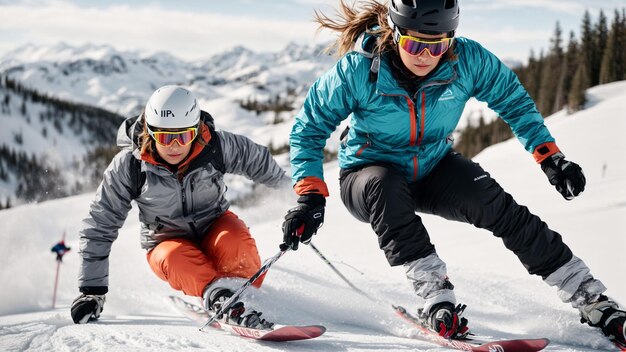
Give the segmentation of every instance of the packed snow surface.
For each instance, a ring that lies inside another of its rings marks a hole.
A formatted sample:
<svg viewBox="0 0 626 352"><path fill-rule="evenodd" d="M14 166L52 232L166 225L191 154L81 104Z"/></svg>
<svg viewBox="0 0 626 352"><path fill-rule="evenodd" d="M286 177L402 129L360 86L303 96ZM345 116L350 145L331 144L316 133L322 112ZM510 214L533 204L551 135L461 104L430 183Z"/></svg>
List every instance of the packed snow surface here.
<svg viewBox="0 0 626 352"><path fill-rule="evenodd" d="M284 343L259 343L216 330L198 331L198 326L170 304L167 297L174 291L150 271L139 243L139 225L136 208L131 212L113 247L110 259L110 290L102 317L97 324L73 325L69 312L70 303L77 295L78 233L94 194L88 194L31 205L25 205L0 212L3 245L0 249L0 351L11 351L396 351L405 350L446 351L433 344L408 338L417 333L397 317L391 309L392 302L414 310L418 302L400 267L389 267L369 225L353 219L339 200L337 163L326 164L325 175L330 191L324 226L314 238L314 243L354 285L376 298L379 302L372 302L349 287L307 246L286 254L270 270L262 288L249 293L248 300L270 320L284 324L323 324L328 332L315 340ZM563 236L564 240L608 288L607 293L619 302L626 302L624 275L626 271L626 175L623 103L626 99L626 81L589 89L590 103L585 110L569 116L559 113L547 119L547 124L567 158L580 164L587 178L587 189L578 199L567 202L552 188L538 166L515 139L488 148L475 158L519 203L527 206ZM468 305L465 315L475 333L502 338L548 338L552 341L547 351L584 351L611 350L612 346L600 332L580 323L577 312L557 298L555 288L547 286L539 277L530 276L512 253L505 249L500 239L472 226L425 215L423 219L440 256L445 260L459 300ZM291 190L269 191L254 206L232 209L249 225L264 259L276 254L282 237L280 228L283 214L296 202ZM51 306L56 263L50 249L64 234L72 250L61 265L56 309Z"/></svg>

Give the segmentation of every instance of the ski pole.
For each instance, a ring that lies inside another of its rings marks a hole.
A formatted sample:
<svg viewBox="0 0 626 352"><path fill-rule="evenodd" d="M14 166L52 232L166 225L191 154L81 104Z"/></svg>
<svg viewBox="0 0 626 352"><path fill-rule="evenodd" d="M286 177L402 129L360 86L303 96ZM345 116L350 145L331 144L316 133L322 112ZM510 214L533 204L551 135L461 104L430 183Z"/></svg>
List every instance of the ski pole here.
<svg viewBox="0 0 626 352"><path fill-rule="evenodd" d="M61 259L64 253L62 255L61 252L57 252L57 262L55 278L53 293L52 302L52 309L55 309L56 304L56 300L58 285L58 281L60 269ZM58 243L63 243L63 247L67 248L64 244L66 232L64 231L62 236L62 240ZM54 252L54 249L56 246L52 248Z"/></svg>
<svg viewBox="0 0 626 352"><path fill-rule="evenodd" d="M52 302L52 309L55 309L56 303L56 298L58 285L58 281L60 268L61 261L57 261L56 273L55 278L53 293Z"/></svg>
<svg viewBox="0 0 626 352"><path fill-rule="evenodd" d="M312 242L308 244L324 262L345 282L352 288L359 293L369 299L373 301L378 301L372 297L365 292L360 289L353 284L334 266L319 250Z"/></svg>
<svg viewBox="0 0 626 352"><path fill-rule="evenodd" d="M280 251L276 255L271 258L267 259L260 269L237 290L220 308L213 316L209 318L207 322L200 328L200 332L207 326L213 323L225 312L252 283L262 275L267 272L272 265L284 254L292 248L284 244L280 244Z"/></svg>
<svg viewBox="0 0 626 352"><path fill-rule="evenodd" d="M357 292L367 298L375 302L383 302L376 299L366 293L354 285L343 275L341 273L319 250L316 246L314 246L312 242L308 244L311 246L311 247L326 264L341 278L352 288ZM395 312L399 312L395 305L391 304Z"/></svg>

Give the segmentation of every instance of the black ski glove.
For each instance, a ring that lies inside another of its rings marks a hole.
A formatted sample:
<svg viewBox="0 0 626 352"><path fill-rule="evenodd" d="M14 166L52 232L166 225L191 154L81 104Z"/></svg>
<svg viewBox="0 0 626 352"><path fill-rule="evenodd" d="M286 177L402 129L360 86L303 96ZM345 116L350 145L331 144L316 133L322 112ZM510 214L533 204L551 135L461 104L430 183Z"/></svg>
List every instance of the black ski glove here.
<svg viewBox="0 0 626 352"><path fill-rule="evenodd" d="M103 306L105 302L105 294L108 290L107 287L83 287L79 289L83 293L74 300L71 306L71 315L75 324L84 324L90 321L97 320L103 310Z"/></svg>
<svg viewBox="0 0 626 352"><path fill-rule="evenodd" d="M299 205L289 210L285 217L282 227L284 236L283 239L285 245L289 246L293 250L298 250L299 241L307 245L311 240L311 238L323 224L325 207L326 202L324 196L317 194L308 194L299 197L298 202Z"/></svg>
<svg viewBox="0 0 626 352"><path fill-rule="evenodd" d="M566 160L564 155L560 152L557 152L541 162L541 168L547 176L550 183L555 186L558 192L567 200L571 200L582 192L584 191L586 180L582 170L578 164Z"/></svg>

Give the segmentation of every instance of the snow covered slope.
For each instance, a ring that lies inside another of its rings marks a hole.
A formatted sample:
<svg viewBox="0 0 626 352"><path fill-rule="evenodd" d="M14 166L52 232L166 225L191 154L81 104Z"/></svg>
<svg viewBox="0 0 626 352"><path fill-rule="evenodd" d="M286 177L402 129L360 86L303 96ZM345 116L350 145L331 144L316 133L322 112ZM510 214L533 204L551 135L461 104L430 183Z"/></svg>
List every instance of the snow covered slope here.
<svg viewBox="0 0 626 352"><path fill-rule="evenodd" d="M96 324L74 325L69 315L69 306L77 294L76 281L78 258L74 251L66 255L61 271L57 308L50 308L56 263L50 248L66 232L68 245L77 250L77 232L93 195L85 195L18 207L0 212L3 245L0 249L0 351L391 351L405 350L445 351L431 344L405 338L413 333L391 310L389 302L414 308L416 301L401 269L388 267L370 226L352 219L339 200L337 164L327 164L326 177L331 192L324 226L314 240L319 249L357 286L380 300L380 304L373 304L348 287L306 246L281 258L270 271L262 290L251 293L251 299L267 318L281 323L326 325L329 331L318 339L284 344L257 343L216 331L201 332L168 303L167 296L172 290L152 274L139 247L137 210L132 211L113 247L111 258L110 290L101 321ZM610 289L607 293L619 301L626 302L626 285L623 278L626 271L626 165L623 154L626 149L626 142L622 136L626 126L622 106L626 98L626 81L590 89L591 103L586 110L570 116L557 114L546 121L566 156L582 166L588 179L587 188L581 197L568 203L550 186L542 172L515 139L489 148L475 158L522 204L526 205L563 236L573 250ZM577 312L559 301L554 290L536 277L529 276L513 254L506 250L499 239L469 225L449 222L432 216L423 217L441 257L446 261L459 300L469 305L466 314L472 327L478 333L506 338L521 337L547 337L553 341L547 351L585 351L610 350L611 346L599 332L579 323ZM281 218L296 198L288 191L276 191L253 207L232 209L248 223L264 258L275 255L281 238Z"/></svg>

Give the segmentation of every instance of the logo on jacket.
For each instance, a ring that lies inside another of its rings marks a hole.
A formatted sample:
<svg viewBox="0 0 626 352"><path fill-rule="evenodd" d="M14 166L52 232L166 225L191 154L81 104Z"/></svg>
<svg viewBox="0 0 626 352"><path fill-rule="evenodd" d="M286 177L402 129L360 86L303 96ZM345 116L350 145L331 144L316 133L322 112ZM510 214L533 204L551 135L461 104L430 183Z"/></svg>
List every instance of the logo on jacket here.
<svg viewBox="0 0 626 352"><path fill-rule="evenodd" d="M480 180L489 177L485 174L481 175L477 177L476 176L473 180L475 181L479 181Z"/></svg>
<svg viewBox="0 0 626 352"><path fill-rule="evenodd" d="M446 89L443 94L439 97L438 101L443 101L447 100L454 99L454 95L450 88L446 88Z"/></svg>

